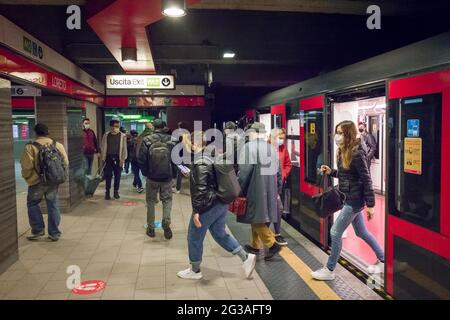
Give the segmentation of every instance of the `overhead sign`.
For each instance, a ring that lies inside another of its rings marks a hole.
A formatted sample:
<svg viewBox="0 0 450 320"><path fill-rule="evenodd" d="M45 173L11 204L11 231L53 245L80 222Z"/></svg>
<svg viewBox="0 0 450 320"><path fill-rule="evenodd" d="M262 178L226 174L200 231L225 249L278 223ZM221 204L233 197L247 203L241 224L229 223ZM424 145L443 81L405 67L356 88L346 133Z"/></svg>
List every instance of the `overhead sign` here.
<svg viewBox="0 0 450 320"><path fill-rule="evenodd" d="M106 77L107 89L152 89L167 90L171 90L175 89L175 79L173 75L109 75Z"/></svg>
<svg viewBox="0 0 450 320"><path fill-rule="evenodd" d="M36 88L24 86L12 86L11 89L11 96L16 97L36 97L41 96L41 90Z"/></svg>

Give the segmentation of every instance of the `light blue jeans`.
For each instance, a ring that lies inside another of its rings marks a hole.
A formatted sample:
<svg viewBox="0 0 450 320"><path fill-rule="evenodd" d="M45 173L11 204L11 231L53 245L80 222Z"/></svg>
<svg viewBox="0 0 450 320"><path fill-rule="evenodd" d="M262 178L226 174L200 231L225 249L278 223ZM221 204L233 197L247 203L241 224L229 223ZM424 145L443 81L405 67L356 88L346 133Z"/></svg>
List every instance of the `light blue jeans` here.
<svg viewBox="0 0 450 320"><path fill-rule="evenodd" d="M362 211L358 211L354 209L349 205L345 205L333 225L330 232L331 236L331 253L328 260L327 268L332 271L334 270L338 261L342 248L342 235L351 223L352 224L356 235L367 243L375 253L378 259L382 262L384 262L384 252L373 235L368 231L365 225Z"/></svg>
<svg viewBox="0 0 450 320"><path fill-rule="evenodd" d="M228 205L220 203L216 203L212 208L200 215L201 228L196 227L193 222L193 217L191 219L188 230L188 245L189 257L191 264L199 266L202 260L203 250L203 243L208 229L215 241L227 251L233 254L237 254L242 248L235 238L228 234L225 229L227 212L228 212Z"/></svg>

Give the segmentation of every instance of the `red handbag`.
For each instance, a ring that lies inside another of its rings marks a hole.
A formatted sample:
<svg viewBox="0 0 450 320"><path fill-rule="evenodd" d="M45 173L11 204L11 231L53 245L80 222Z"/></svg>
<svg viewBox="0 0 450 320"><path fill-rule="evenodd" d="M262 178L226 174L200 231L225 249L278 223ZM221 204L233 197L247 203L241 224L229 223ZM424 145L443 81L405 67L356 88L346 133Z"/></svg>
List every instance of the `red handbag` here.
<svg viewBox="0 0 450 320"><path fill-rule="evenodd" d="M233 202L229 204L229 211L231 212L237 216L242 216L246 214L247 204L247 199L244 197L237 197Z"/></svg>

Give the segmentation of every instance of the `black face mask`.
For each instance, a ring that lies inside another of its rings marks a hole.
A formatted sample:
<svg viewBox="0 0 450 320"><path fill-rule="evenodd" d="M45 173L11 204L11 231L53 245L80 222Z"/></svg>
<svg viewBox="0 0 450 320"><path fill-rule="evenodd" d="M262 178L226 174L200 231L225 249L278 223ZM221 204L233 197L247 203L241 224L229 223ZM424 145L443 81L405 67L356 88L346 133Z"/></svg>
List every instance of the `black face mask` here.
<svg viewBox="0 0 450 320"><path fill-rule="evenodd" d="M364 133L365 130L363 129L359 129L360 134L361 133Z"/></svg>

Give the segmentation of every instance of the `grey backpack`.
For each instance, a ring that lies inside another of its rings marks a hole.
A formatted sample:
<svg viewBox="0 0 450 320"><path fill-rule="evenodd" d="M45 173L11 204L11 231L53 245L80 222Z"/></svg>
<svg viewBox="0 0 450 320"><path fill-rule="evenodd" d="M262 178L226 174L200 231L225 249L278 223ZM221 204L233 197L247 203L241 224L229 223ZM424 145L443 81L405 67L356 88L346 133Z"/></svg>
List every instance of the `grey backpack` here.
<svg viewBox="0 0 450 320"><path fill-rule="evenodd" d="M38 149L39 173L41 180L41 184L48 186L58 186L66 181L66 168L63 156L56 146L56 143L53 139L51 144L40 144L36 142L31 143Z"/></svg>

